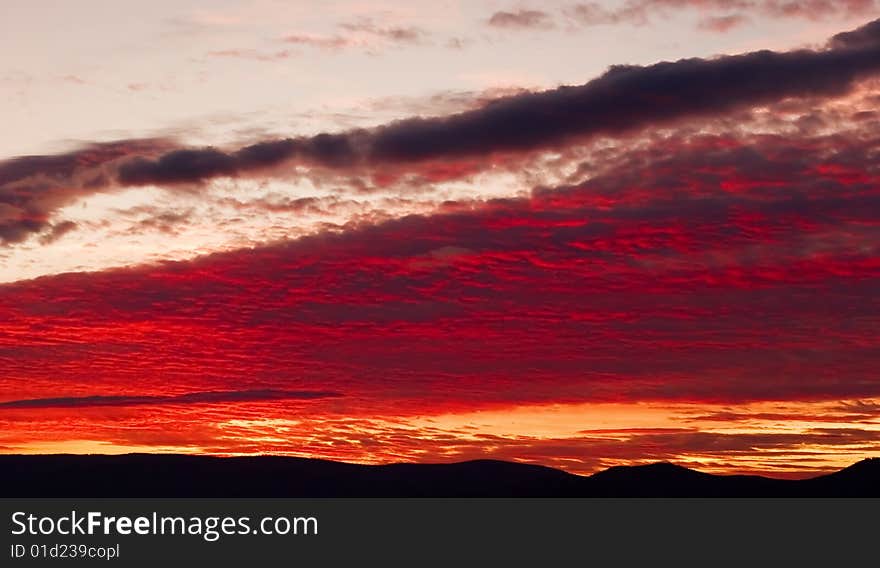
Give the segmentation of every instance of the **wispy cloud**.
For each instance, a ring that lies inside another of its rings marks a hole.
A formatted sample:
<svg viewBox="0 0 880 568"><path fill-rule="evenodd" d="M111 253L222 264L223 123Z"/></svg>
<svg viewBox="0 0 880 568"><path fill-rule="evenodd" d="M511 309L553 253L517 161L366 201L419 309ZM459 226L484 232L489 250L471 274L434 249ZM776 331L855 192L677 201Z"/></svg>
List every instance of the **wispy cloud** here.
<svg viewBox="0 0 880 568"><path fill-rule="evenodd" d="M294 55L292 51L288 50L260 51L253 49L228 49L224 50L211 51L209 55L213 57L247 59L266 62L271 62L288 59Z"/></svg>
<svg viewBox="0 0 880 568"><path fill-rule="evenodd" d="M849 17L875 15L880 8L877 0L669 0L629 0L615 7L608 7L606 3L591 1L574 4L566 8L564 12L572 22L586 26L621 24L645 25L657 17L667 16L683 9L699 10L706 15L700 20L700 27L721 32L745 23L749 16L756 15L772 18L799 18L818 20L834 17Z"/></svg>
<svg viewBox="0 0 880 568"><path fill-rule="evenodd" d="M698 26L702 29L723 33L745 24L749 21L747 17L741 14L730 14L719 16L708 16L700 19Z"/></svg>
<svg viewBox="0 0 880 568"><path fill-rule="evenodd" d="M286 43L311 47L328 50L337 50L358 47L373 52L385 47L391 46L414 45L426 41L430 34L421 27L379 23L374 19L365 17L353 21L338 23L339 33L328 35L309 33L296 33L285 36L282 41Z"/></svg>
<svg viewBox="0 0 880 568"><path fill-rule="evenodd" d="M497 28L510 29L547 29L555 27L551 17L547 12L536 10L521 9L516 11L499 11L494 13L487 21L487 25Z"/></svg>

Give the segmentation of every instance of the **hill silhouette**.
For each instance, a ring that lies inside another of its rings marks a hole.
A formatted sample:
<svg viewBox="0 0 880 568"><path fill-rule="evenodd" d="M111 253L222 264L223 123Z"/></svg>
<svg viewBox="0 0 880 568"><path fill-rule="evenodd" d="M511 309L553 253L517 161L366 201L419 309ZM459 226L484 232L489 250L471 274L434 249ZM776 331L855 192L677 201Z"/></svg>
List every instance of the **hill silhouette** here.
<svg viewBox="0 0 880 568"><path fill-rule="evenodd" d="M589 476L579 476L548 467L492 460L479 460L448 464L395 464L372 466L313 459L272 456L223 458L204 456L147 454L115 455L0 455L0 496L5 497L880 497L880 459L866 459L837 472L803 480L786 480L744 475L714 475L667 463L614 467Z"/></svg>

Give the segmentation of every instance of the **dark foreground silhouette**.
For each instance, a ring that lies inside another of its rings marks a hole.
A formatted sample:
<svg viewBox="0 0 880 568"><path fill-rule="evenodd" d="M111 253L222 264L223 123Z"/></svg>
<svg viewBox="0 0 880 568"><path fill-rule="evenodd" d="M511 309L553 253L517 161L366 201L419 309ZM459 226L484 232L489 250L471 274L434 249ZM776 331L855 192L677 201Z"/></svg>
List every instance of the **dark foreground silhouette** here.
<svg viewBox="0 0 880 568"><path fill-rule="evenodd" d="M876 497L880 496L880 459L866 459L837 472L803 480L785 480L743 475L713 475L666 463L638 466L614 467L590 476L578 476L547 467L499 461L482 460L448 464L400 464L369 466L321 460L270 456L235 458L179 455L132 454L117 456L42 455L38 456L0 455L0 496L5 497Z"/></svg>

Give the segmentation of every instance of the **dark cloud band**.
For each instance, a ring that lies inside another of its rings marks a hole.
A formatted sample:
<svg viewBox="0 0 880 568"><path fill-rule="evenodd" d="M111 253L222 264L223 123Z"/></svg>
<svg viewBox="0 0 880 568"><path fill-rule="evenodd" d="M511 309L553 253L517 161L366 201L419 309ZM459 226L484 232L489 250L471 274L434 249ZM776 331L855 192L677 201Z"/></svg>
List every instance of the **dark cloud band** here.
<svg viewBox="0 0 880 568"><path fill-rule="evenodd" d="M60 156L18 158L0 164L0 243L13 243L49 229L51 215L62 206L86 194L121 186L193 184L217 177L250 175L290 163L333 169L413 164L425 161L471 159L502 153L530 152L563 146L588 137L608 136L697 117L711 116L794 97L833 96L846 93L861 79L880 72L880 20L833 37L824 50L764 51L706 59L695 58L644 66L616 66L587 84L501 98L477 109L445 117L405 119L372 129L260 142L231 152L214 148L174 149L163 153L125 143L101 148L100 161L82 160L83 152Z"/></svg>
<svg viewBox="0 0 880 568"><path fill-rule="evenodd" d="M61 408L113 407L204 404L244 402L262 402L284 400L309 400L340 397L340 393L325 391L292 391L263 389L265 390L198 392L172 396L99 396L50 398L15 400L0 403L0 409L38 409Z"/></svg>
<svg viewBox="0 0 880 568"><path fill-rule="evenodd" d="M501 98L475 110L438 118L410 118L377 128L256 144L228 154L214 149L175 151L155 160L138 160L121 167L119 181L124 184L167 183L188 183L216 176L236 175L293 160L333 168L479 156L502 152L532 151L568 143L575 138L616 134L635 129L692 117L720 114L745 106L763 104L789 97L830 96L846 93L858 79L880 71L880 21L834 37L826 50L762 51L710 59L695 58L644 66L615 66L598 78L579 86Z"/></svg>

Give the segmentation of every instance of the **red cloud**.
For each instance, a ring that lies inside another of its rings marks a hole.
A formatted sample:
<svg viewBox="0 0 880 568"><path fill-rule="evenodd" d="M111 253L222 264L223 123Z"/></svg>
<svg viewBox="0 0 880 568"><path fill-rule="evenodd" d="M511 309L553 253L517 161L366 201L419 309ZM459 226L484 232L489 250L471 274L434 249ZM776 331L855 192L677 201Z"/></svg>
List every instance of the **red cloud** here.
<svg viewBox="0 0 880 568"><path fill-rule="evenodd" d="M337 234L328 233L278 245L204 257L188 263L172 263L89 274L69 274L3 286L0 298L0 354L7 378L0 385L9 399L104 395L249 389L343 391L366 410L393 403L399 412L494 403L631 399L728 401L855 398L880 395L874 376L877 351L878 224L874 214L880 204L875 142L839 135L787 141L759 136L716 144L700 138L663 141L659 159L650 148L622 158L620 167L583 185L426 217L415 216Z"/></svg>
<svg viewBox="0 0 880 568"><path fill-rule="evenodd" d="M809 434L735 435L700 432L698 421L679 431L584 434L581 438L531 439L406 426L407 417L516 405L597 401L736 404L757 401L829 401L877 397L880 258L878 140L859 130L828 136L670 137L615 158L605 173L579 186L536 191L530 198L450 205L442 212L175 263L49 277L0 286L0 395L5 446L72 438L225 453L278 451L357 460L450 459L485 456L522 459L587 471L624 460L657 460L691 455L722 470L726 459L756 465L765 450L786 453L810 443L854 452L876 442L876 433L861 428L816 430ZM391 415L402 420L399 428L373 418ZM868 402L839 412L874 412ZM345 393L343 397L302 396L297 393ZM296 421L303 436L291 438L291 421Z"/></svg>

